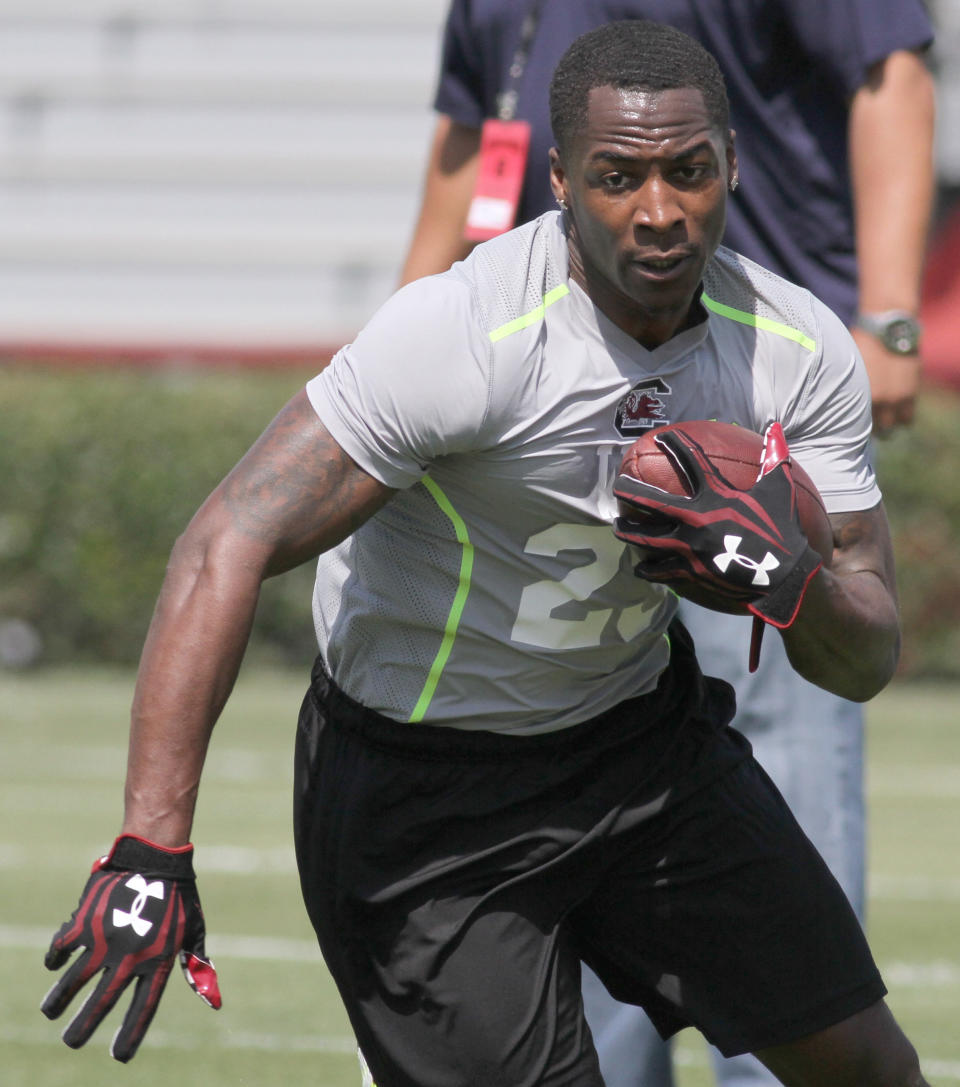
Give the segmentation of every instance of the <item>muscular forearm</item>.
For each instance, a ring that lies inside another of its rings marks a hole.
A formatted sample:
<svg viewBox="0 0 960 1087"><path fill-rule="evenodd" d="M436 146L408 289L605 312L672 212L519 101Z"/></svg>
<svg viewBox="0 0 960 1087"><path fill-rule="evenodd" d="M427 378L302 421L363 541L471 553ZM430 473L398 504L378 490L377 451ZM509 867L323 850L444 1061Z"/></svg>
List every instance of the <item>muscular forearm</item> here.
<svg viewBox="0 0 960 1087"><path fill-rule="evenodd" d="M400 286L421 277L445 271L456 261L464 258L471 250L472 244L464 239L463 234L477 172L481 130L461 125L442 113L437 121L426 173L421 207L414 233L401 274Z"/></svg>
<svg viewBox="0 0 960 1087"><path fill-rule="evenodd" d="M161 845L174 846L188 841L198 786L211 730L233 686L247 642L259 593L260 573L227 554L225 546L209 546L197 540L197 533L188 531L175 547L142 655L132 713L123 832L141 835Z"/></svg>
<svg viewBox="0 0 960 1087"><path fill-rule="evenodd" d="M888 527L881 504L876 509L831 518L836 546L828 568L822 568L811 581L795 623L782 633L791 665L808 680L831 692L856 701L866 701L883 688L893 675L899 655L900 640L893 560Z"/></svg>
<svg viewBox="0 0 960 1087"><path fill-rule="evenodd" d="M788 657L796 671L815 684L840 696L856 701L866 701L879 692L892 678L899 656L899 629L895 607L883 585L872 573L839 578L823 570L813 579L797 620L783 635Z"/></svg>
<svg viewBox="0 0 960 1087"><path fill-rule="evenodd" d="M898 309L915 315L919 311L921 280L933 195L933 134L934 100L932 80L921 57L911 52L896 52L874 68L868 81L855 95L850 109L850 168L856 227L860 312L876 314ZM893 354L873 335L858 328L853 330L870 378L875 424L880 432L912 421L920 374L920 358Z"/></svg>
<svg viewBox="0 0 960 1087"><path fill-rule="evenodd" d="M361 470L339 447L318 419L302 389L275 418L260 439L210 496L174 548L142 656L132 714L124 830L168 846L182 844L189 836L198 784L210 734L236 678L249 636L263 579L296 566L340 542L389 499L392 491Z"/></svg>
<svg viewBox="0 0 960 1087"><path fill-rule="evenodd" d="M859 269L860 308L870 312L899 308L915 311L919 308L921 278L933 192L933 134L934 100L932 79L921 57L911 52L895 52L873 70L870 80L854 95L850 112L850 168L856 219L856 239Z"/></svg>

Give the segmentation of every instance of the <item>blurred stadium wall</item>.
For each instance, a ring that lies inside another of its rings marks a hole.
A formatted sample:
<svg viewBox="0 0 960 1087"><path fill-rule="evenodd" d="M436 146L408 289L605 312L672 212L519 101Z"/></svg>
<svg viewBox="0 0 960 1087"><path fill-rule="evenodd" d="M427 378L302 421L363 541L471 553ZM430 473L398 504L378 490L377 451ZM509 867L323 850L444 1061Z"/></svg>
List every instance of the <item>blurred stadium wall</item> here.
<svg viewBox="0 0 960 1087"><path fill-rule="evenodd" d="M0 355L7 357L223 358L239 361L302 361L351 336L392 290L412 227L432 122L430 107L445 0L21 0L0 0Z"/></svg>
<svg viewBox="0 0 960 1087"><path fill-rule="evenodd" d="M0 0L0 360L313 362L350 337L392 290L413 224L432 121L430 106L445 0ZM925 310L929 376L960 384L960 329L955 319L960 296L960 0L929 0L940 34L934 61L941 90L938 159L942 190Z"/></svg>

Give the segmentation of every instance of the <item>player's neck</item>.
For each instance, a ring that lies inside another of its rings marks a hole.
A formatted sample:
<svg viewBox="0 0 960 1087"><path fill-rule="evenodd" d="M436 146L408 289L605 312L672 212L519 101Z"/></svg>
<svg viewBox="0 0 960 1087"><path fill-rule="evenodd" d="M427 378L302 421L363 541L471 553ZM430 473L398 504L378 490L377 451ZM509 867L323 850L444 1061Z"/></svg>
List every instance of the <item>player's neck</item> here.
<svg viewBox="0 0 960 1087"><path fill-rule="evenodd" d="M618 327L648 350L652 351L681 332L701 322L705 315L699 300L703 288L699 286L692 298L687 299L678 304L668 304L661 307L638 301L625 293L582 257L574 238L568 238L569 260L569 277L582 288L597 308Z"/></svg>

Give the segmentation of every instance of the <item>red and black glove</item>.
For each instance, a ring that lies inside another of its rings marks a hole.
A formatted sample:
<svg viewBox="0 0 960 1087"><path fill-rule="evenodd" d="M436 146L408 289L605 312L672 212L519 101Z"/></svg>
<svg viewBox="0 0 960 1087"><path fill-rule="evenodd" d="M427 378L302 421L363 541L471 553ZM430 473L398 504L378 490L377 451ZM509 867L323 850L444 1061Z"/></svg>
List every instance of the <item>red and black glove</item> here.
<svg viewBox="0 0 960 1087"><path fill-rule="evenodd" d="M60 1016L80 989L99 971L103 974L62 1035L65 1044L77 1049L84 1044L135 978L134 996L111 1045L111 1056L127 1063L135 1054L154 1015L177 954L188 984L211 1008L222 1006L216 972L204 949L205 929L192 865L193 845L167 850L135 836L119 836L109 854L96 862L74 913L55 935L44 961L47 969L58 970L79 947L85 949L45 996L40 1010L51 1020Z"/></svg>
<svg viewBox="0 0 960 1087"><path fill-rule="evenodd" d="M614 484L614 495L637 514L617 517L614 530L618 538L643 550L644 556L635 568L638 576L675 587L682 596L684 584L697 583L725 602L739 603L761 620L783 629L794 621L808 584L822 564L821 556L810 547L799 521L795 486L786 454L746 491L732 486L718 471L699 444L678 429L655 436L655 440L672 458L689 483L689 495L675 495L621 473Z"/></svg>

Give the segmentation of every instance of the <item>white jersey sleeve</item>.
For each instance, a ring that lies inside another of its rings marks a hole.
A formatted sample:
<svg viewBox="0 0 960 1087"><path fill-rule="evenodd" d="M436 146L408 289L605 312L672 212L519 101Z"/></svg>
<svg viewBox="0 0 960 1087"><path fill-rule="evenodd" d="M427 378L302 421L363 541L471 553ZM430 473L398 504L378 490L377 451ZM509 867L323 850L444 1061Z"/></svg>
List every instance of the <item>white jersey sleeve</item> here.
<svg viewBox="0 0 960 1087"><path fill-rule="evenodd" d="M307 384L307 393L316 412L335 440L363 468L387 486L404 489L419 480L435 459L482 444L490 397L490 343L479 332L470 284L448 276L416 281L398 292L378 311L352 344L342 348L328 367Z"/></svg>
<svg viewBox="0 0 960 1087"><path fill-rule="evenodd" d="M822 303L811 297L811 303L819 328L817 359L800 396L787 413L785 425L791 452L808 472L818 488L829 513L842 513L870 508L880 501L881 495L872 464L869 447L872 424L870 387L864 364L851 334L836 315Z"/></svg>

